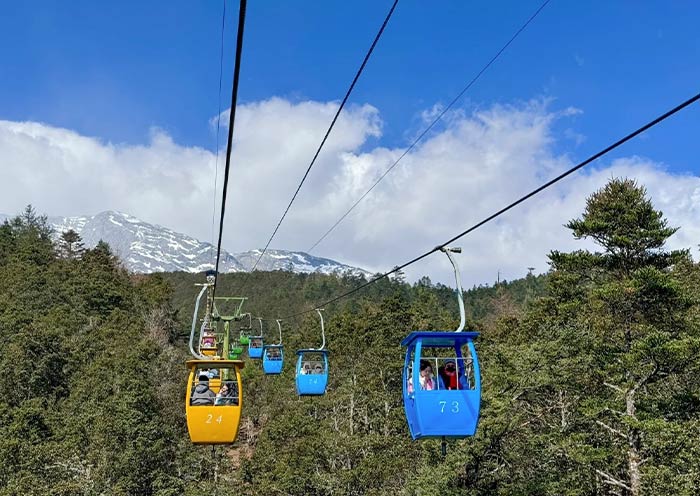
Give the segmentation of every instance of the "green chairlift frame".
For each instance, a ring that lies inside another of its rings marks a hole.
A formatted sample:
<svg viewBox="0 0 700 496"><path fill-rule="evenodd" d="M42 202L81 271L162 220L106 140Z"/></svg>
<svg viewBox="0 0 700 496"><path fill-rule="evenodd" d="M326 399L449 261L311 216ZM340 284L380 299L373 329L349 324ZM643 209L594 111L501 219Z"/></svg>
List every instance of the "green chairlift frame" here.
<svg viewBox="0 0 700 496"><path fill-rule="evenodd" d="M241 312L243 306L247 298L243 297L234 297L218 296L214 297L213 308L213 321L220 321L224 323L223 340L223 345L222 350L225 356L230 360L238 360L241 356L243 352L243 348L234 340L232 341L230 337L230 323L241 319L243 314ZM219 309L220 306L225 309L227 313L223 315Z"/></svg>

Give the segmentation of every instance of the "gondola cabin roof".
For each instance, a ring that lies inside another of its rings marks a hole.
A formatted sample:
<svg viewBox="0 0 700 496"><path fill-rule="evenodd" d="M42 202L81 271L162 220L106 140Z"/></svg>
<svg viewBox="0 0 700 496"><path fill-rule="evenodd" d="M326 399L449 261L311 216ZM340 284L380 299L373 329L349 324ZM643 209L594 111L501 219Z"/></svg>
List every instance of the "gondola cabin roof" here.
<svg viewBox="0 0 700 496"><path fill-rule="evenodd" d="M316 349L310 348L308 349L301 349L297 351L297 355L301 355L305 353L315 353L328 354L328 350L324 349Z"/></svg>
<svg viewBox="0 0 700 496"><path fill-rule="evenodd" d="M473 340L479 336L479 332L465 332L443 331L415 331L410 333L407 337L402 340L401 346L410 346L415 341L420 338L422 342L422 347L437 347L435 348L451 347L457 344L464 344L471 340Z"/></svg>

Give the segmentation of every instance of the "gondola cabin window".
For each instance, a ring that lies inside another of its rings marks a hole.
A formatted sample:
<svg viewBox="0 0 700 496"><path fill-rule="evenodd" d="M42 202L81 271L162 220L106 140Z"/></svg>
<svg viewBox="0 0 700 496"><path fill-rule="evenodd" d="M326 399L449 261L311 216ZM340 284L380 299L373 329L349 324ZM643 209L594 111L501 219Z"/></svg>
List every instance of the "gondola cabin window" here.
<svg viewBox="0 0 700 496"><path fill-rule="evenodd" d="M197 367L195 375L196 380L192 382L190 392L190 406L204 406L209 405L222 406L239 405L239 386L236 373L234 368L202 367Z"/></svg>
<svg viewBox="0 0 700 496"><path fill-rule="evenodd" d="M271 360L280 360L282 359L281 350L279 347L270 347L266 349L267 358Z"/></svg>
<svg viewBox="0 0 700 496"><path fill-rule="evenodd" d="M475 390L474 365L473 360L469 354L468 349L463 349L462 353L466 352L467 356L458 356L453 349L447 348L443 349L435 348L430 356L422 355L419 365L418 383L421 390ZM407 380L407 386L409 393L413 393L413 361L410 362Z"/></svg>

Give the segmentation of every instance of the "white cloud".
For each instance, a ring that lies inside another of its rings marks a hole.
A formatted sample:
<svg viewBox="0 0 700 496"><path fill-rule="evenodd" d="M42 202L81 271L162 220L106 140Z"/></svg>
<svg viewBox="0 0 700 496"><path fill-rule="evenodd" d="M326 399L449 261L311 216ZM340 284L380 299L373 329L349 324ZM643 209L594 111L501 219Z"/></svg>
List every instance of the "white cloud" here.
<svg viewBox="0 0 700 496"><path fill-rule="evenodd" d="M497 105L468 114L461 110L449 113L443 125L410 152L376 189L314 253L374 270L386 270L446 240L572 165L568 157L554 154L552 123L580 112L576 109L550 110L553 102L538 100L513 105ZM145 220L210 240L213 194L219 199L224 157L220 155L219 191L213 192L215 155L201 148L180 146L162 131L153 130L147 146L115 144L39 123L0 121L0 212L15 214L29 202L50 215L90 214L109 209L126 211ZM459 258L466 286L495 280L498 269L508 279L524 275L529 265L546 271L546 255L550 249L568 250L581 246L562 225L581 214L587 196L614 175L634 178L646 186L656 205L682 230L671 239L671 247L694 247L700 238L700 177L670 174L663 165L641 157L631 157L597 164L595 168L571 177L460 241L465 251ZM309 101L293 103L278 97L241 106L237 116L224 246L233 252L264 245L302 176L339 104ZM346 108L272 246L305 251L404 151L371 145L383 127L378 110L369 104ZM408 269L410 279L425 274L452 285L450 265L444 255L436 254ZM438 105L422 114L425 119L440 111Z"/></svg>

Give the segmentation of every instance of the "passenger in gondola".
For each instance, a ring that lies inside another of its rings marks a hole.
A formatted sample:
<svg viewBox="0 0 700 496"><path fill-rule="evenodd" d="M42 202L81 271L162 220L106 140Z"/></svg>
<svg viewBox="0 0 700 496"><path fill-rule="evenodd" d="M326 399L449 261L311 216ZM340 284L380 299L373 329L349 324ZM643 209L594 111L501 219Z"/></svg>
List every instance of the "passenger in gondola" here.
<svg viewBox="0 0 700 496"><path fill-rule="evenodd" d="M268 348L267 353L268 359L273 360L279 360L281 359L280 352L279 348Z"/></svg>
<svg viewBox="0 0 700 496"><path fill-rule="evenodd" d="M311 373L311 366L310 362L304 362L300 372L302 375L306 375Z"/></svg>
<svg viewBox="0 0 700 496"><path fill-rule="evenodd" d="M426 360L420 360L420 373L419 382L421 390L432 390L437 389L436 379L434 378L432 365Z"/></svg>
<svg viewBox="0 0 700 496"><path fill-rule="evenodd" d="M454 360L446 360L445 362L438 370L439 375L443 382L445 389L452 390L463 389L459 383L457 370L456 365Z"/></svg>
<svg viewBox="0 0 700 496"><path fill-rule="evenodd" d="M235 383L232 381L225 381L222 385L216 397L214 405L221 406L233 405L237 404L237 393L235 390Z"/></svg>
<svg viewBox="0 0 700 496"><path fill-rule="evenodd" d="M313 372L315 374L322 374L323 372L323 367L321 363L316 363L314 367Z"/></svg>
<svg viewBox="0 0 700 496"><path fill-rule="evenodd" d="M191 397L191 406L213 405L216 397L215 393L209 388L209 376L205 373L201 373L198 378L199 381L194 390Z"/></svg>

